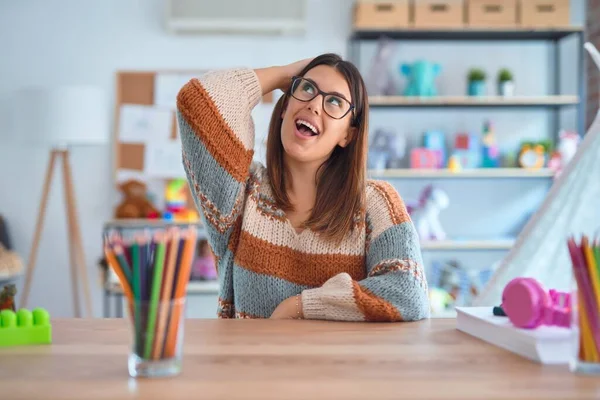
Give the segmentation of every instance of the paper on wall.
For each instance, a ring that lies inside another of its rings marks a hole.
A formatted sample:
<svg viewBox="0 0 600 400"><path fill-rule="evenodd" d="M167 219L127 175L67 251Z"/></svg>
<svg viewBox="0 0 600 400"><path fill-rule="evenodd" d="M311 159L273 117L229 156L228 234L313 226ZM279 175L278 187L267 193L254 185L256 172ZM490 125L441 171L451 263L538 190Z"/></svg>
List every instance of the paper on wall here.
<svg viewBox="0 0 600 400"><path fill-rule="evenodd" d="M157 73L155 77L154 88L154 105L168 108L172 110L176 109L176 102L177 94L186 83L193 78L200 76L200 72L195 74L185 73Z"/></svg>
<svg viewBox="0 0 600 400"><path fill-rule="evenodd" d="M119 141L123 143L146 143L156 141L163 141L169 139L171 135L174 114L170 109L158 108L152 106L129 104L121 105L120 114Z"/></svg>
<svg viewBox="0 0 600 400"><path fill-rule="evenodd" d="M145 145L144 162L144 174L150 178L185 178L186 176L182 160L182 150L180 141L176 140L165 140L161 141L151 142Z"/></svg>

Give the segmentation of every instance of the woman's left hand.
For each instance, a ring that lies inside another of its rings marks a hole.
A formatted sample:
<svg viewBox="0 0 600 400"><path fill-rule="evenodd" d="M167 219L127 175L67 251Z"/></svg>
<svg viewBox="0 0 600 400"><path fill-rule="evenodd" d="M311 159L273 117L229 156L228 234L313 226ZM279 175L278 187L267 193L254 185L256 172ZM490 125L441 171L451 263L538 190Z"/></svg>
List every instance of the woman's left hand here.
<svg viewBox="0 0 600 400"><path fill-rule="evenodd" d="M290 297L280 303L271 315L270 319L303 319L302 306L302 300L300 295Z"/></svg>

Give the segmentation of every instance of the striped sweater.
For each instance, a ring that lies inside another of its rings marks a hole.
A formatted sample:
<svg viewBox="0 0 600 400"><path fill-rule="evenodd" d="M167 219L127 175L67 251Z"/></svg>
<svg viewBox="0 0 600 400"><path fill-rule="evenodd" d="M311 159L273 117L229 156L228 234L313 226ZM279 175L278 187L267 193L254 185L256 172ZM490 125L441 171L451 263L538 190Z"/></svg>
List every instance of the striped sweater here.
<svg viewBox="0 0 600 400"><path fill-rule="evenodd" d="M194 199L206 228L209 242L216 257L220 287L217 315L222 318L268 318L282 301L297 294L301 294L304 318L353 321L410 321L429 317L428 287L423 269L418 237L402 200L393 187L386 182L369 180L366 189L367 208L358 224L339 246L334 246L309 229L298 233L274 201L265 167L253 161L254 127L251 112L261 99L261 87L254 70L241 68L209 72L185 84L177 96L177 117L181 135L183 163Z"/></svg>

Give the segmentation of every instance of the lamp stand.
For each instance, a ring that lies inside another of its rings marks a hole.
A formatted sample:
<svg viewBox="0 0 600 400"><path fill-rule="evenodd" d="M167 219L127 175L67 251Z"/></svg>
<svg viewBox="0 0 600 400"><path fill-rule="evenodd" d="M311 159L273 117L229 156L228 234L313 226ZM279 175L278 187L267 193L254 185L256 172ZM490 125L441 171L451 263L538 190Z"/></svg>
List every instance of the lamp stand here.
<svg viewBox="0 0 600 400"><path fill-rule="evenodd" d="M37 254L47 206L48 198L53 176L54 168L58 157L62 158L63 180L68 232L69 254L74 313L76 317L81 317L78 287L78 277L80 273L85 297L86 312L88 316L92 317L92 310L91 299L84 254L76 208L71 169L69 161L69 150L61 149L52 149L46 173L41 202L39 208L34 238L29 256L24 286L19 307L26 308L27 301L36 264Z"/></svg>

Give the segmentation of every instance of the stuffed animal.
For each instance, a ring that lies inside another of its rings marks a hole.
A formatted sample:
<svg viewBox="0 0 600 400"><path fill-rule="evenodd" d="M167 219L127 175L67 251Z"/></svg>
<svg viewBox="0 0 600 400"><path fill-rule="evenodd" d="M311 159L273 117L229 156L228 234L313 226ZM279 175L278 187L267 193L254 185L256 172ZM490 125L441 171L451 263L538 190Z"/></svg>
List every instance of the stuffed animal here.
<svg viewBox="0 0 600 400"><path fill-rule="evenodd" d="M548 167L554 171L557 178L560 175L567 164L572 160L576 153L581 139L577 133L568 131L561 131L559 135L559 142L557 150L552 155L548 164Z"/></svg>
<svg viewBox="0 0 600 400"><path fill-rule="evenodd" d="M148 218L161 215L158 210L147 198L147 192L146 185L142 182L135 180L129 180L120 184L119 188L122 192L124 197L122 201L115 210L115 217L119 219Z"/></svg>
<svg viewBox="0 0 600 400"><path fill-rule="evenodd" d="M368 73L365 79L368 93L372 96L377 96L396 95L396 86L391 73L388 70L390 63L390 61L396 51L396 47L394 41L388 38L383 37L378 42L377 50Z"/></svg>
<svg viewBox="0 0 600 400"><path fill-rule="evenodd" d="M10 284L5 286L0 293L0 310L10 310L16 312L15 300L16 290L16 284Z"/></svg>
<svg viewBox="0 0 600 400"><path fill-rule="evenodd" d="M408 84L404 92L404 96L419 96L424 97L433 96L437 96L438 92L435 86L435 78L441 73L441 65L421 60L422 61L417 61L412 64L401 64L401 72L408 77Z"/></svg>
<svg viewBox="0 0 600 400"><path fill-rule="evenodd" d="M439 220L439 215L442 210L448 208L449 204L449 199L447 194L442 190L429 185L422 192L418 204L407 206L408 211L414 223L421 240L445 240L446 234Z"/></svg>

